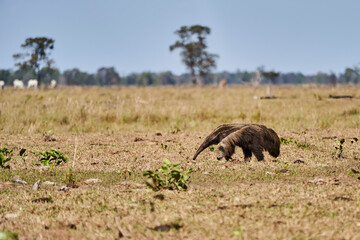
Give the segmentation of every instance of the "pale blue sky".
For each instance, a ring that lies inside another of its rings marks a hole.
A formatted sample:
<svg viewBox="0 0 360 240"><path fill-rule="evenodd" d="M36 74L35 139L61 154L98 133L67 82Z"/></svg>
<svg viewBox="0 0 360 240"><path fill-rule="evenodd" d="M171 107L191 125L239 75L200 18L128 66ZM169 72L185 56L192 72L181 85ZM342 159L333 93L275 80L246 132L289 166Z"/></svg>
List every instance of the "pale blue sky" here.
<svg viewBox="0 0 360 240"><path fill-rule="evenodd" d="M319 71L341 73L347 67L360 63L360 1L356 0L125 0L63 0L59 1L47 0L0 0L0 69L15 68L12 55L21 51L20 46L27 37L47 36L55 39L55 48L52 55L60 71L76 67L84 71L94 73L98 68L114 66L121 76L134 72L150 71L157 72L169 70L177 74L186 72L178 51L170 52L168 47L177 39L173 32L183 25L201 24L210 27L212 31L208 39L209 52L219 54L217 71L255 70L258 66L263 65L269 70L285 72L302 72L306 74L313 74Z"/></svg>

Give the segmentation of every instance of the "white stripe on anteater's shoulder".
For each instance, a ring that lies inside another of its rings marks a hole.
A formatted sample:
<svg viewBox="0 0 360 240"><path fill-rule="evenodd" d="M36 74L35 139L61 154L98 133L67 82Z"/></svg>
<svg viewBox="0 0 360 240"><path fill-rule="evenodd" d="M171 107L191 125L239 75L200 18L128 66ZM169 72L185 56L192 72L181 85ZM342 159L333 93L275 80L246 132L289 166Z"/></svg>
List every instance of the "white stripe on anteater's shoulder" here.
<svg viewBox="0 0 360 240"><path fill-rule="evenodd" d="M219 145L217 159L219 160L223 158L223 157L227 160L231 159L231 156L234 154L236 146L241 147L243 151L244 155L245 161L249 161L253 153L259 162L264 159L263 150L268 151L270 155L274 157L278 157L280 153L280 140L278 136L274 130L263 125L250 124L238 130L233 132L226 137L221 141Z"/></svg>
<svg viewBox="0 0 360 240"><path fill-rule="evenodd" d="M207 148L212 145L214 145L218 144L225 138L230 134L248 125L249 124L242 124L236 123L234 124L224 124L219 126L207 137L206 138L200 146L194 155L193 160L195 160L200 153Z"/></svg>

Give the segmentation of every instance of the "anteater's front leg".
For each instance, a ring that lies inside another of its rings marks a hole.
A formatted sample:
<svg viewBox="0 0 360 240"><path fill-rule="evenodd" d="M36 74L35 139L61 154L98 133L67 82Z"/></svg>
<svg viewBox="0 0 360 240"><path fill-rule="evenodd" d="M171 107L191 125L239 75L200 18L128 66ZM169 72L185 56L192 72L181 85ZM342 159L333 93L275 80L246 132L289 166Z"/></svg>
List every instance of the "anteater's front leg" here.
<svg viewBox="0 0 360 240"><path fill-rule="evenodd" d="M264 160L264 156L262 150L263 149L259 146L254 146L252 149L252 151L256 157L258 161L262 161Z"/></svg>
<svg viewBox="0 0 360 240"><path fill-rule="evenodd" d="M252 153L250 149L246 148L242 148L244 156L244 158L245 162L249 162L251 161Z"/></svg>

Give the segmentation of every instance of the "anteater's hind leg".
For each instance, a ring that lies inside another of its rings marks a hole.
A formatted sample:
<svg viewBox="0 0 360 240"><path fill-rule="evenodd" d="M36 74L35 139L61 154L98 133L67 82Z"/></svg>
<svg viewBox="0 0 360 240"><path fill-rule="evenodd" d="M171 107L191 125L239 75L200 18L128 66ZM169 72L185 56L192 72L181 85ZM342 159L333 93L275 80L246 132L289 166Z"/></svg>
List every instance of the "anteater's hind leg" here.
<svg viewBox="0 0 360 240"><path fill-rule="evenodd" d="M242 148L244 156L244 158L245 162L249 162L251 161L252 153L250 149L246 148Z"/></svg>
<svg viewBox="0 0 360 240"><path fill-rule="evenodd" d="M254 146L252 149L252 151L256 157L258 161L262 161L264 160L264 156L262 150L262 148L258 146Z"/></svg>

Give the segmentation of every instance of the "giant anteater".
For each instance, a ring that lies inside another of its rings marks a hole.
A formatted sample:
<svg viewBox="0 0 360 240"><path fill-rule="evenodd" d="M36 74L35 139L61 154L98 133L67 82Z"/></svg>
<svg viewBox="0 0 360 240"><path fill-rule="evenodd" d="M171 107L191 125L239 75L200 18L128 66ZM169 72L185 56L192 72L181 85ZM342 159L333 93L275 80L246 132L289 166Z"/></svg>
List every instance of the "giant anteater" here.
<svg viewBox="0 0 360 240"><path fill-rule="evenodd" d="M280 139L274 130L263 125L255 124L224 124L216 128L205 140L200 146L193 158L195 160L198 155L205 149L211 145L215 144L219 144L217 159L221 160L224 156L226 160L230 160L235 151L235 147L238 146L242 148L244 155L245 161L249 161L253 153L260 162L264 159L263 151L265 150L269 152L272 157L278 157L280 153Z"/></svg>

